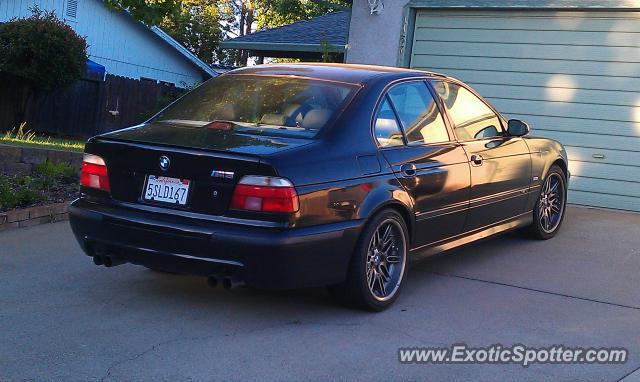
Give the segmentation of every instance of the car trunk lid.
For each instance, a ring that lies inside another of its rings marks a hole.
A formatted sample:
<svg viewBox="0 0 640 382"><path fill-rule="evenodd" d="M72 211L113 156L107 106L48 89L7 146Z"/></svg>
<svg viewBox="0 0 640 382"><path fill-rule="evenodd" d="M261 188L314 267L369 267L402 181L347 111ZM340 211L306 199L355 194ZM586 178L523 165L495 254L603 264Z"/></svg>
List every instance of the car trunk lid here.
<svg viewBox="0 0 640 382"><path fill-rule="evenodd" d="M106 161L111 187L111 196L114 200L123 202L149 204L174 209L181 209L193 212L214 215L224 215L228 210L235 185L243 175L275 175L275 170L262 162L257 154L235 153L228 144L225 149L217 150L209 143L209 149L205 150L197 148L173 146L111 139L106 136L95 139L87 144L86 151L100 156ZM185 205L146 200L144 196L149 176L176 178L180 180L188 180L189 190ZM170 163L167 169L160 168L161 157L167 157Z"/></svg>

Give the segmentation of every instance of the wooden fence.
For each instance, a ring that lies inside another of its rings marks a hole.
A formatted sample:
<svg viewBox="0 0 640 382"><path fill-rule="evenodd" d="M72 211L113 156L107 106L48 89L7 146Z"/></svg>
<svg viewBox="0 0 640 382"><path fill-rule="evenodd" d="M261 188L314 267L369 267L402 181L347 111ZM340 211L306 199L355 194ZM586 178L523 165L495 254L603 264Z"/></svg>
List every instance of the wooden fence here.
<svg viewBox="0 0 640 382"><path fill-rule="evenodd" d="M106 80L85 78L67 89L57 90L47 94L32 97L27 107L26 119L28 130L62 136L85 138L98 134L134 125L144 121L154 113L184 92L172 85L143 80L138 80L111 75L107 75ZM12 129L15 124L16 96L15 85L6 80L0 79L0 132Z"/></svg>

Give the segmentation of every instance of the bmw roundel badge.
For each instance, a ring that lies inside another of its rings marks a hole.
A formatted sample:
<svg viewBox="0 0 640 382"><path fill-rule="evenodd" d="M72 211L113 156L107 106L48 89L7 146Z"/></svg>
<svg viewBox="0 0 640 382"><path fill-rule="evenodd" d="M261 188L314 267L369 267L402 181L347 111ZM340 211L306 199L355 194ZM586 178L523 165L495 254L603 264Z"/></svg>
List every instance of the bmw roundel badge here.
<svg viewBox="0 0 640 382"><path fill-rule="evenodd" d="M169 169L170 165L170 159L166 156L161 156L159 160L159 165L161 170L166 171Z"/></svg>

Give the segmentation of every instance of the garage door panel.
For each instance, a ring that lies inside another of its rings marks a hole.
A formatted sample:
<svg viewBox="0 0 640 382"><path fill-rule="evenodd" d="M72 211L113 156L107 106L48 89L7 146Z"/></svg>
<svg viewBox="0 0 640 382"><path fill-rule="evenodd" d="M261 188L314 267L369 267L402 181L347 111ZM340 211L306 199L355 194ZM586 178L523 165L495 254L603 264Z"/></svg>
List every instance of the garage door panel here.
<svg viewBox="0 0 640 382"><path fill-rule="evenodd" d="M606 164L623 165L627 165L631 163L640 163L640 152L621 151L617 150L592 148L586 147L581 147L565 145L569 159L573 161L602 163Z"/></svg>
<svg viewBox="0 0 640 382"><path fill-rule="evenodd" d="M640 179L640 167L634 166L615 165L600 163L573 161L570 160L569 167L572 175L605 179L623 181Z"/></svg>
<svg viewBox="0 0 640 382"><path fill-rule="evenodd" d="M639 98L638 89L640 89L640 78L610 76L576 75L571 76L567 75L540 73L534 73L502 71L486 71L471 69L460 70L443 67L444 68L435 68L434 70L443 72L450 76L455 77L475 87L482 84L505 86L542 87L566 87L578 89L618 91L631 93Z"/></svg>
<svg viewBox="0 0 640 382"><path fill-rule="evenodd" d="M603 194L601 193L608 194L640 198L640 184L638 183L603 179L574 176L572 175L569 184L570 190L574 191L589 192Z"/></svg>
<svg viewBox="0 0 640 382"><path fill-rule="evenodd" d="M522 120L528 123L531 127L535 135L541 132L552 131L581 133L596 134L588 139L596 144L599 140L600 136L620 136L624 139L626 137L636 137L640 136L640 129L635 124L631 124L627 122L605 121L593 120L586 119L578 120L571 118L537 116L529 114L507 113L503 113L506 118L513 118Z"/></svg>
<svg viewBox="0 0 640 382"><path fill-rule="evenodd" d="M433 10L418 12L413 38L411 66L420 69L431 70L453 76L470 84L508 118L517 118L527 121L533 128L533 135L544 136L560 141L567 149L573 176L569 200L574 203L640 211L640 166L633 165L640 162L640 42L640 12L544 11L527 11Z"/></svg>
<svg viewBox="0 0 640 382"><path fill-rule="evenodd" d="M411 67L424 70L434 70L433 68L465 69L469 70L506 71L514 73L524 72L529 73L542 73L576 75L602 75L618 77L629 76L640 77L640 65L636 63L614 62L608 63L581 61L556 61L521 58L468 57L464 56L462 51L457 56L449 55L436 55L426 52L414 54L411 61Z"/></svg>
<svg viewBox="0 0 640 382"><path fill-rule="evenodd" d="M602 105L592 105L569 103L502 99L488 98L496 108L508 114L525 114L533 112L538 115L603 120L611 120L634 123L637 118L640 117L640 108L620 106Z"/></svg>
<svg viewBox="0 0 640 382"><path fill-rule="evenodd" d="M640 105L640 94L636 92L625 92L583 89L579 89L568 87L532 87L520 86L498 85L478 84L473 87L486 98L505 98L519 100L527 100L547 102L565 102L591 104L625 106L635 107Z"/></svg>
<svg viewBox="0 0 640 382"><path fill-rule="evenodd" d="M640 16L637 12L612 12L592 13L586 16L584 14L557 12L536 14L532 13L497 12L481 14L475 11L462 13L430 11L432 12L420 12L416 22L417 30L431 28L441 28L501 30L527 30L536 31L543 29L557 31L588 31L611 32L636 32L640 30L637 21Z"/></svg>
<svg viewBox="0 0 640 382"><path fill-rule="evenodd" d="M565 145L609 149L616 150L623 150L636 152L640 151L640 138L634 138L619 136L613 136L590 134L586 134L570 132L564 132L548 130L537 129L532 132L533 135L554 139Z"/></svg>
<svg viewBox="0 0 640 382"><path fill-rule="evenodd" d="M416 41L470 42L485 43L531 44L575 45L633 47L640 47L640 40L637 33L623 32L612 32L606 35L601 32L567 31L560 33L556 31L538 30L514 30L506 31L502 30L470 29L432 28L419 28L414 37Z"/></svg>
<svg viewBox="0 0 640 382"><path fill-rule="evenodd" d="M589 206L612 208L631 211L640 211L640 198L591 192L575 191L570 191L568 194L568 202L570 203Z"/></svg>
<svg viewBox="0 0 640 382"><path fill-rule="evenodd" d="M437 55L463 55L467 57L474 57L519 58L570 61L574 60L581 61L616 62L620 61L638 63L640 62L640 48L634 47L590 46L555 45L527 44L513 44L491 43L492 51L487 50L487 43L464 42L448 42L416 41L414 45L415 49Z"/></svg>

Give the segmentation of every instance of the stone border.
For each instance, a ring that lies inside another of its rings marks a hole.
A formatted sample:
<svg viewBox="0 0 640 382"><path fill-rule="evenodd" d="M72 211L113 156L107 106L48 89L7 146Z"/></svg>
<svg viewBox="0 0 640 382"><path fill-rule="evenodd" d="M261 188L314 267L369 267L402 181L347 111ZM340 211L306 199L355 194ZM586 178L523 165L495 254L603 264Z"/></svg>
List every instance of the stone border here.
<svg viewBox="0 0 640 382"><path fill-rule="evenodd" d="M48 160L54 163L64 162L76 168L80 171L80 167L82 162L83 153L70 151L32 147L25 147L0 144L0 173L4 173L8 175L32 175L35 166Z"/></svg>
<svg viewBox="0 0 640 382"><path fill-rule="evenodd" d="M64 202L60 203L56 203L26 208L10 210L5 212L0 212L0 231L2 231L14 228L26 227L61 221L68 220L68 212L69 202Z"/></svg>

